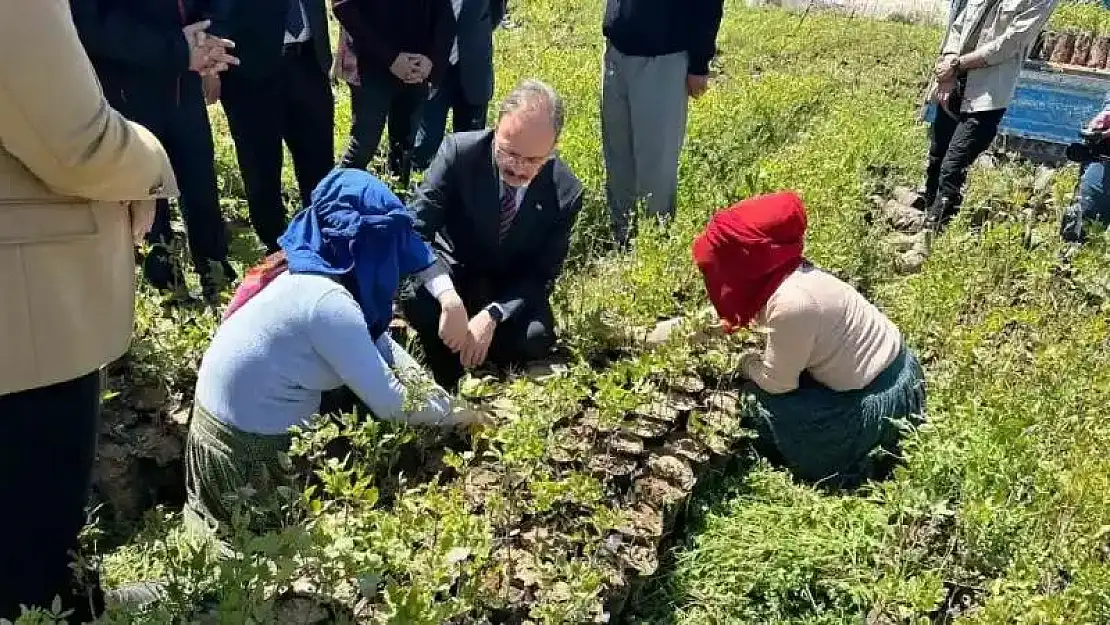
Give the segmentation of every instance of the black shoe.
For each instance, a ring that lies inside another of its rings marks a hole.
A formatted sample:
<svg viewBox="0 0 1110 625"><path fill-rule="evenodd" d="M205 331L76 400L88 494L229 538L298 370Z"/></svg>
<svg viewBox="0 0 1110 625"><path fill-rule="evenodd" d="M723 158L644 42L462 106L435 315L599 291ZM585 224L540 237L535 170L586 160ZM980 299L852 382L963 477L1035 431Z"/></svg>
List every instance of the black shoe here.
<svg viewBox="0 0 1110 625"><path fill-rule="evenodd" d="M199 272L202 291L202 296L207 300L212 301L216 299L223 290L237 281L238 277L236 272L230 263L226 260L218 261L209 259L207 268Z"/></svg>
<svg viewBox="0 0 1110 625"><path fill-rule="evenodd" d="M939 236L955 216L960 208L950 197L939 197L928 209L926 217L926 228L931 232L933 236Z"/></svg>
<svg viewBox="0 0 1110 625"><path fill-rule="evenodd" d="M160 243L155 243L142 261L143 275L147 282L155 289L164 292L177 292L184 284L183 277L174 263L169 248Z"/></svg>

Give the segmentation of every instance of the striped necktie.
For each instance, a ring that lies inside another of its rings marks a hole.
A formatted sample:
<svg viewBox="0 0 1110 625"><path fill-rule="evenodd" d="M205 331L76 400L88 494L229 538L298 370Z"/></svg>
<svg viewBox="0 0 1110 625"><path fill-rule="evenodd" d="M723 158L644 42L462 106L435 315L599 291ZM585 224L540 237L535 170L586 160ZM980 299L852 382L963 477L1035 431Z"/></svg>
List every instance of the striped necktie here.
<svg viewBox="0 0 1110 625"><path fill-rule="evenodd" d="M516 200L517 188L502 184L501 207L499 237L499 241L503 241L512 225L518 211Z"/></svg>

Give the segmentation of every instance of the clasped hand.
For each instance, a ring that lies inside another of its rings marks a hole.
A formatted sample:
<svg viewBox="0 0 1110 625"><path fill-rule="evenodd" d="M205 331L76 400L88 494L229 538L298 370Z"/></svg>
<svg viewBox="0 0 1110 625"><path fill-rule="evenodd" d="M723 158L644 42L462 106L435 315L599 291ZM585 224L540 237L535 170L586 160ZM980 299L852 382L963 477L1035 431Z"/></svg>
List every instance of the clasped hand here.
<svg viewBox="0 0 1110 625"><path fill-rule="evenodd" d="M464 367L469 369L481 366L486 360L497 324L488 311L483 310L472 318L468 318L468 313L458 294L452 291L443 295L440 299L441 311L439 325L439 337L452 352L458 354Z"/></svg>
<svg viewBox="0 0 1110 625"><path fill-rule="evenodd" d="M433 66L432 61L425 55L402 52L395 59L390 67L390 71L400 80L407 84L418 84L428 79Z"/></svg>
<svg viewBox="0 0 1110 625"><path fill-rule="evenodd" d="M206 31L211 24L211 20L204 20L187 26L182 29L189 49L189 69L198 73L203 77L214 76L234 65L239 65L239 59L229 54L229 50L236 45L230 40L210 35Z"/></svg>

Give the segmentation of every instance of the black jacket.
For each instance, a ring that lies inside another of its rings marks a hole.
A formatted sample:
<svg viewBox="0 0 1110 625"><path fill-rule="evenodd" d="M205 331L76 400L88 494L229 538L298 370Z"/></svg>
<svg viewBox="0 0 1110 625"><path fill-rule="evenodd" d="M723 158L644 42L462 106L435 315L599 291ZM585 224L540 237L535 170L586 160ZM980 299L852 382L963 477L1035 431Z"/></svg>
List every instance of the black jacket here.
<svg viewBox="0 0 1110 625"><path fill-rule="evenodd" d="M189 49L182 30L186 25L205 19L209 9L209 0L71 0L71 9L78 34L96 70L109 101L119 109L124 101L139 106L164 106L178 100L183 81L191 88L200 88L189 68Z"/></svg>
<svg viewBox="0 0 1110 625"><path fill-rule="evenodd" d="M603 33L617 50L628 56L658 56L685 51L689 56L689 74L706 75L716 49L715 43L723 13L723 0L606 0L603 28Z"/></svg>
<svg viewBox="0 0 1110 625"><path fill-rule="evenodd" d="M506 0L463 0L457 20L456 30L459 50L458 66L461 88L467 101L476 105L484 105L492 98L494 85L493 52L493 31L501 22L506 10Z"/></svg>
<svg viewBox="0 0 1110 625"><path fill-rule="evenodd" d="M280 71L285 35L285 22L292 0L208 0L211 4L212 25L209 30L211 34L231 39L237 45L231 52L241 60L240 65L228 71L257 79L264 79ZM324 0L302 0L311 37L310 41L316 60L325 74L330 74L332 58L328 23Z"/></svg>
<svg viewBox="0 0 1110 625"><path fill-rule="evenodd" d="M430 59L433 65L429 80L430 84L438 84L445 71L455 35L455 17L450 0L336 0L333 4L334 13L351 38L360 73L365 76L370 72L387 72L399 53L422 54Z"/></svg>
<svg viewBox="0 0 1110 625"><path fill-rule="evenodd" d="M583 185L560 158L554 158L547 163L528 187L515 220L503 242L499 243L501 181L494 165L492 148L493 130L452 134L446 138L417 192L411 209L415 214L416 229L432 245L440 259L453 273L468 282L481 281L492 291L493 299L510 315L525 305L539 306L547 300L556 279L561 273L569 247L573 227L582 206Z"/></svg>

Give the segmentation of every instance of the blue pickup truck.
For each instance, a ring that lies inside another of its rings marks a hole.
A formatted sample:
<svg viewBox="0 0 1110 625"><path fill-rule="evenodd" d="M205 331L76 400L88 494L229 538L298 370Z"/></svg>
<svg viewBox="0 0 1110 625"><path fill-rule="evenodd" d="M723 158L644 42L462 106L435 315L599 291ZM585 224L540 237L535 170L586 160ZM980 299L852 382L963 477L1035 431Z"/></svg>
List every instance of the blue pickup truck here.
<svg viewBox="0 0 1110 625"><path fill-rule="evenodd" d="M1067 145L1079 140L1078 131L1102 109L1105 98L1110 89L1110 72L1093 70L1070 66L1060 66L1030 59L1026 61L1020 77L1015 96L1000 126L998 141L1001 148L1020 153L1035 161L1050 163L1063 162ZM949 16L951 20L964 5L964 0L952 0ZM935 117L935 106L931 106L926 118L930 123ZM1110 0L1101 0L1105 7L1110 8Z"/></svg>

